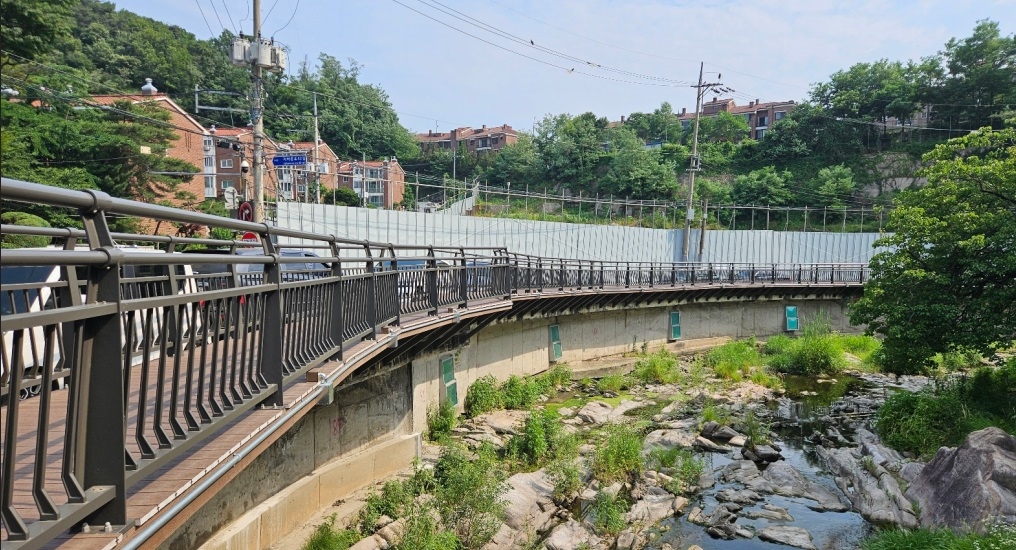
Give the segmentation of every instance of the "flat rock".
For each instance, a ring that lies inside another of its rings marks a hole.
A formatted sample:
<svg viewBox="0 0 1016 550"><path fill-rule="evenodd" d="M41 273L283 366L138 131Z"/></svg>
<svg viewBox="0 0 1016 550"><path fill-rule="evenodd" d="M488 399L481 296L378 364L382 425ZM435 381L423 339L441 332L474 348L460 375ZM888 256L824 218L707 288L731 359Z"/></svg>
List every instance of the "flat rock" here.
<svg viewBox="0 0 1016 550"><path fill-rule="evenodd" d="M740 504L751 504L764 499L757 493L748 489L738 490L728 488L720 491L715 494L715 498L719 501L724 502L732 502Z"/></svg>
<svg viewBox="0 0 1016 550"><path fill-rule="evenodd" d="M709 436L710 439L722 441L729 441L736 437L740 437L739 433L728 426L721 426L710 435Z"/></svg>
<svg viewBox="0 0 1016 550"><path fill-rule="evenodd" d="M697 436L693 433L676 429L665 429L652 431L646 436L643 446L643 453L647 454L656 448L670 449L678 447L681 448L691 448L694 444Z"/></svg>
<svg viewBox="0 0 1016 550"><path fill-rule="evenodd" d="M744 484L757 478L760 476L760 471L754 462L747 460L736 460L729 463L720 470L719 476L722 481L730 483L734 482Z"/></svg>
<svg viewBox="0 0 1016 550"><path fill-rule="evenodd" d="M785 496L803 497L815 501L817 505L809 507L821 511L845 512L850 508L843 503L838 495L823 485L807 480L798 470L789 464L781 461L770 464L759 478L748 482L748 487L756 491L779 494Z"/></svg>
<svg viewBox="0 0 1016 550"><path fill-rule="evenodd" d="M732 451L732 448L728 446L716 443L702 436L697 436L694 441L695 446L707 451L711 452L728 453Z"/></svg>
<svg viewBox="0 0 1016 550"><path fill-rule="evenodd" d="M817 550L813 543L811 534L803 528L790 526L769 526L758 533L759 538L765 541L773 542L807 550Z"/></svg>
<svg viewBox="0 0 1016 550"><path fill-rule="evenodd" d="M522 532L528 529L535 529L538 533L546 530L552 521L557 509L553 502L552 497L554 485L542 469L534 472L514 474L507 481L509 488L503 499L508 502L504 522L512 529Z"/></svg>
<svg viewBox="0 0 1016 550"><path fill-rule="evenodd" d="M526 411L500 410L482 415L476 419L478 422L491 428L497 434L517 435L518 429L526 415Z"/></svg>
<svg viewBox="0 0 1016 550"><path fill-rule="evenodd" d="M575 415L576 413L574 409L569 407L562 407L558 409L558 415L564 418L570 417Z"/></svg>
<svg viewBox="0 0 1016 550"><path fill-rule="evenodd" d="M549 550L575 550L581 547L597 547L600 543L600 539L581 524L573 519L569 519L568 521L557 526L553 529L543 544Z"/></svg>
<svg viewBox="0 0 1016 550"><path fill-rule="evenodd" d="M941 448L915 479L905 495L919 503L921 511L921 527L945 527L982 530L989 518L995 518L1003 523L1016 524L1016 437L998 428L991 427L971 433L958 448Z"/></svg>
<svg viewBox="0 0 1016 550"><path fill-rule="evenodd" d="M728 442L728 444L734 447L743 447L746 442L746 437L739 435L731 438Z"/></svg>
<svg viewBox="0 0 1016 550"><path fill-rule="evenodd" d="M644 498L636 502L628 512L627 518L628 524L638 526L640 532L646 530L669 517L685 507L688 503L688 499L668 494L646 494Z"/></svg>
<svg viewBox="0 0 1016 550"><path fill-rule="evenodd" d="M753 450L753 453L761 460L767 462L775 462L781 460L783 458L779 451L768 445L756 445Z"/></svg>
<svg viewBox="0 0 1016 550"><path fill-rule="evenodd" d="M860 453L849 449L827 449L819 448L818 452L826 464L827 469L834 475L837 485L859 514L872 523L884 525L896 525L906 528L914 528L918 526L918 521L909 502L902 492L896 479L881 466L874 465L875 475L861 464Z"/></svg>
<svg viewBox="0 0 1016 550"><path fill-rule="evenodd" d="M602 401L590 401L577 412L577 417L587 423L597 425L608 422L610 415L614 408L610 405Z"/></svg>
<svg viewBox="0 0 1016 550"><path fill-rule="evenodd" d="M765 519L769 521L778 521L793 522L794 519L787 509L766 503L759 509L747 511L746 516L751 519Z"/></svg>

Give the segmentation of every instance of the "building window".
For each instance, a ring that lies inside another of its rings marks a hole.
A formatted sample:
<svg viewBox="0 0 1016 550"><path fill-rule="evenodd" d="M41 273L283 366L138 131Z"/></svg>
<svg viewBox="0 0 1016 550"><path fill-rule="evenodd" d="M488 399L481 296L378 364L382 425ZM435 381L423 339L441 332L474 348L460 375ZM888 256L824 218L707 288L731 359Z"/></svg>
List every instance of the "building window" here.
<svg viewBox="0 0 1016 550"><path fill-rule="evenodd" d="M205 170L208 171L213 171L214 167L214 157L210 156L205 156L204 159L204 167L210 170Z"/></svg>
<svg viewBox="0 0 1016 550"><path fill-rule="evenodd" d="M774 119L777 121L781 120L786 116L786 112L784 111L776 111L775 114Z"/></svg>
<svg viewBox="0 0 1016 550"><path fill-rule="evenodd" d="M215 186L215 176L204 176L204 194L206 198L213 197L217 197L217 192Z"/></svg>
<svg viewBox="0 0 1016 550"><path fill-rule="evenodd" d="M749 112L748 114L744 114L745 121L750 125L751 123L751 115Z"/></svg>
<svg viewBox="0 0 1016 550"><path fill-rule="evenodd" d="M681 339L680 311L671 311L670 314L670 327L671 327L669 340L677 340Z"/></svg>
<svg viewBox="0 0 1016 550"><path fill-rule="evenodd" d="M233 168L233 159L224 159L220 161L220 168Z"/></svg>
<svg viewBox="0 0 1016 550"><path fill-rule="evenodd" d="M560 334L559 325L555 324L549 327L550 358L551 362L561 360L563 353L563 349Z"/></svg>
<svg viewBox="0 0 1016 550"><path fill-rule="evenodd" d="M683 120L681 121L682 129L687 129L690 127L691 123L689 120Z"/></svg>
<svg viewBox="0 0 1016 550"><path fill-rule="evenodd" d="M221 183L221 187L222 189L226 189L234 187L234 182L231 180L222 180Z"/></svg>
<svg viewBox="0 0 1016 550"><path fill-rule="evenodd" d="M768 121L769 117L767 116L757 116L757 122L756 126L759 127L763 127L768 126Z"/></svg>
<svg viewBox="0 0 1016 550"><path fill-rule="evenodd" d="M499 140L499 138L498 137L495 137L491 138L491 144L494 145L498 144Z"/></svg>
<svg viewBox="0 0 1016 550"><path fill-rule="evenodd" d="M755 132L755 140L759 140L763 139L766 133L766 129L757 129Z"/></svg>

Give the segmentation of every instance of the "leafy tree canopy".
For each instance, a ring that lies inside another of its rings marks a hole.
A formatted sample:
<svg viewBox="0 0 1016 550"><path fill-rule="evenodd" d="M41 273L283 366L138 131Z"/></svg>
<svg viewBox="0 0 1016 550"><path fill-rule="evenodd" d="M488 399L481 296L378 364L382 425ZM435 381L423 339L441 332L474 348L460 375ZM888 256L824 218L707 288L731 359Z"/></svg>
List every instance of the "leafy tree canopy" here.
<svg viewBox="0 0 1016 550"><path fill-rule="evenodd" d="M866 285L864 296L852 307L851 322L867 325L870 332L882 335L886 366L901 372L916 372L925 367L934 353L970 348L989 355L1016 342L1016 129L993 131L986 127L979 132L947 142L926 155L928 185L901 193L895 210L890 214L888 229L894 232L876 243L885 248L871 260L872 278Z"/></svg>

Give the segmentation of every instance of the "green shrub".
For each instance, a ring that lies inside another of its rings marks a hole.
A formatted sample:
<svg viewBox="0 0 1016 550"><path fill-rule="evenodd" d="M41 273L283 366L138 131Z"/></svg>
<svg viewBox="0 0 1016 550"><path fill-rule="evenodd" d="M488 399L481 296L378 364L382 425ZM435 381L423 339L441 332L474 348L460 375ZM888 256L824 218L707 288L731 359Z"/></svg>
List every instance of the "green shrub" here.
<svg viewBox="0 0 1016 550"><path fill-rule="evenodd" d="M365 505L360 513L358 522L359 532L365 536L373 533L378 519L382 516L387 516L394 519L401 517L405 511L405 507L417 496L405 482L398 480L388 480L380 493L372 493L367 496Z"/></svg>
<svg viewBox="0 0 1016 550"><path fill-rule="evenodd" d="M13 248L40 248L49 245L51 241L50 237L31 235L3 234L0 238L0 248L6 249ZM49 222L38 216L23 212L5 212L0 215L0 221L4 224L46 228L51 227Z"/></svg>
<svg viewBox="0 0 1016 550"><path fill-rule="evenodd" d="M745 415L741 422L741 428L743 429L746 439L752 446L757 445L764 445L772 443L770 424L763 419L758 417L752 409L749 409Z"/></svg>
<svg viewBox="0 0 1016 550"><path fill-rule="evenodd" d="M700 427L708 422L715 422L721 425L729 425L732 419L730 411L724 407L715 403L711 400L707 400L704 405L700 417Z"/></svg>
<svg viewBox="0 0 1016 550"><path fill-rule="evenodd" d="M1016 526L996 523L989 526L985 535L973 534L958 534L946 529L919 529L910 531L897 529L888 530L877 533L866 540L862 546L863 550L1010 550L1016 547Z"/></svg>
<svg viewBox="0 0 1016 550"><path fill-rule="evenodd" d="M428 427L428 438L432 441L439 441L450 435L452 430L457 426L458 416L454 406L448 401L443 401L437 408L432 407L428 411L427 419Z"/></svg>
<svg viewBox="0 0 1016 550"><path fill-rule="evenodd" d="M557 459L550 463L546 468L547 475L554 484L553 497L556 502L561 503L569 502L578 495L583 486L581 472L578 466L573 459Z"/></svg>
<svg viewBox="0 0 1016 550"><path fill-rule="evenodd" d="M335 529L334 524L336 518L334 514L330 516L326 522L318 526L310 538L303 546L303 550L346 550L360 540L360 534L354 530Z"/></svg>
<svg viewBox="0 0 1016 550"><path fill-rule="evenodd" d="M621 374L610 374L600 378L596 382L596 388L600 393L609 392L618 393L631 387L631 381L628 377Z"/></svg>
<svg viewBox="0 0 1016 550"><path fill-rule="evenodd" d="M474 457L469 456L463 448L453 445L444 447L435 468L435 479L438 485L435 494L435 500L444 524L454 532L463 548L478 549L491 540L500 527L508 503L502 498L507 489L505 470L498 461L496 453L489 444L484 444Z"/></svg>
<svg viewBox="0 0 1016 550"><path fill-rule="evenodd" d="M464 405L465 411L468 417L473 418L487 412L503 408L503 402L498 387L497 381L491 374L478 379L468 388Z"/></svg>
<svg viewBox="0 0 1016 550"><path fill-rule="evenodd" d="M632 427L627 425L609 425L604 432L604 439L597 447L592 459L591 468L594 477L602 482L607 483L626 480L641 474L643 467L642 453L643 435Z"/></svg>
<svg viewBox="0 0 1016 550"><path fill-rule="evenodd" d="M727 343L712 350L705 355L705 364L712 369L717 376L737 382L740 382L749 371L750 367L763 364L762 359L756 348L755 339L746 339Z"/></svg>
<svg viewBox="0 0 1016 550"><path fill-rule="evenodd" d="M562 364L556 364L548 371L538 376L542 383L545 389L545 393L551 394L563 387L571 383L572 377L572 369L566 365Z"/></svg>
<svg viewBox="0 0 1016 550"><path fill-rule="evenodd" d="M677 381L680 377L680 372L678 368L678 359L676 355L665 349L642 358L636 364L634 368L633 377L645 384L655 383L662 384L669 384Z"/></svg>
<svg viewBox="0 0 1016 550"><path fill-rule="evenodd" d="M524 423L522 432L511 439L506 446L506 454L513 459L531 466L540 466L553 459L570 459L577 455L577 441L574 436L565 433L557 415L545 410L536 410L529 413Z"/></svg>
<svg viewBox="0 0 1016 550"><path fill-rule="evenodd" d="M895 449L927 456L934 454L940 446L958 446L969 433L990 426L997 426L1013 434L1016 427L1016 366L1009 365L998 368L981 368L970 377L941 384L937 388L914 393L900 392L891 395L877 413L875 427L882 439Z"/></svg>
<svg viewBox="0 0 1016 550"><path fill-rule="evenodd" d="M699 480L704 470L704 461L695 457L691 449L675 448L666 449L660 448L652 450L647 457L647 462L651 468L666 474L674 478L664 488L674 494L679 495L689 491L693 486L697 486Z"/></svg>
<svg viewBox="0 0 1016 550"><path fill-rule="evenodd" d="M503 406L508 409L523 410L531 408L537 401L540 396L543 392L541 385L533 378L525 378L514 375L512 375L501 385L500 389Z"/></svg>
<svg viewBox="0 0 1016 550"><path fill-rule="evenodd" d="M592 512L594 516L594 524L600 532L610 535L616 535L629 526L626 520L626 514L628 510L628 503L620 496L615 497L605 492L601 491L597 494L592 506Z"/></svg>
<svg viewBox="0 0 1016 550"><path fill-rule="evenodd" d="M843 350L856 356L866 362L871 358L872 354L876 352L881 345L877 339L871 336L865 335L839 335L838 340Z"/></svg>
<svg viewBox="0 0 1016 550"><path fill-rule="evenodd" d="M412 503L405 517L405 532L400 543L393 548L397 550L457 550L459 546L459 541L455 533L444 530L435 516L431 503Z"/></svg>
<svg viewBox="0 0 1016 550"><path fill-rule="evenodd" d="M953 372L980 366L982 362L983 358L980 354L973 350L954 350L944 353L936 354L932 360L938 368L946 371Z"/></svg>
<svg viewBox="0 0 1016 550"><path fill-rule="evenodd" d="M794 340L785 334L778 334L770 338L763 347L763 353L767 355L776 355L784 353L789 350Z"/></svg>

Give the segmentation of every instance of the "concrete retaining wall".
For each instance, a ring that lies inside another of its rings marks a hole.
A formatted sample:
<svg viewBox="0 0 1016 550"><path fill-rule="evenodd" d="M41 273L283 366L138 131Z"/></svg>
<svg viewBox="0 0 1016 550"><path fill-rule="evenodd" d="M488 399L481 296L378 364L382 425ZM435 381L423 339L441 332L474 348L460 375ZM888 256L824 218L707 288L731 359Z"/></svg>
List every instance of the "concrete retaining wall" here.
<svg viewBox="0 0 1016 550"><path fill-rule="evenodd" d="M512 375L535 375L551 367L549 326L555 323L559 326L563 352L561 362L574 362L641 350L644 343L650 350L658 349L668 342L670 331L670 311L681 312L682 340L706 339L723 336L738 338L753 336L764 337L785 332L785 306L797 305L802 323L821 315L827 316L834 331L853 332L861 329L850 326L846 306L839 301L799 300L763 300L751 302L717 302L622 310L528 319L487 327L472 337L468 344L456 350L430 353L414 359L412 363L413 391L413 431L425 432L427 409L438 405L444 387L440 374L440 362L443 357L454 356L459 407L462 411L467 389L476 379L489 374L502 381Z"/></svg>
<svg viewBox="0 0 1016 550"><path fill-rule="evenodd" d="M237 518L259 518L260 546L237 546L205 545L209 548L266 548L326 505L378 479L389 475L410 464L417 451L418 435L413 434L412 418L411 376L408 368L403 367L370 378L358 383L347 383L337 387L333 404L315 408L260 455L170 538L167 547L173 550L196 548L231 523L242 539L248 541L254 527L241 525ZM390 445L397 445L385 453L378 450ZM338 468L336 458L346 466Z"/></svg>

